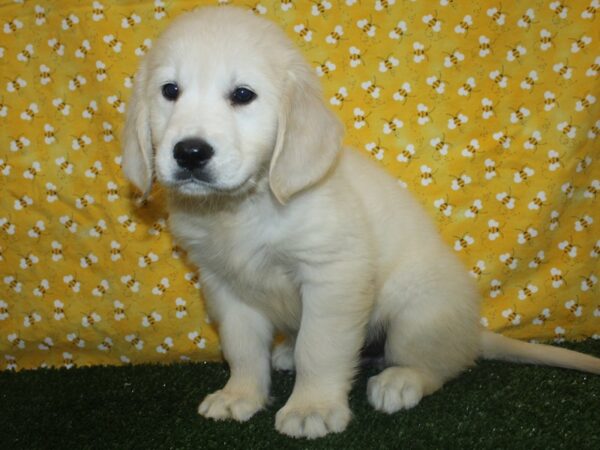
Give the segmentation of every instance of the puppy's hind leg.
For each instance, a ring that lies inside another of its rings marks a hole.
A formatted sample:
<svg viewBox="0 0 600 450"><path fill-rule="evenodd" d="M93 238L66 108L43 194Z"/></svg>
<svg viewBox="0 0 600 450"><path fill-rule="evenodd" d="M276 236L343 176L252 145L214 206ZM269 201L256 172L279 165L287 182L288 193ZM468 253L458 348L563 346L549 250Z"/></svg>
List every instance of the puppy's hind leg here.
<svg viewBox="0 0 600 450"><path fill-rule="evenodd" d="M446 380L444 374L432 367L431 360L435 359L437 355L427 354L421 349L409 347L407 336L397 323L393 323L388 331L388 335L385 350L385 360L388 367L379 374L370 378L367 387L367 396L370 403L375 409L391 414L403 409L409 409L417 405L423 396L431 394L440 388Z"/></svg>
<svg viewBox="0 0 600 450"><path fill-rule="evenodd" d="M479 330L474 315L476 299L464 299L465 292L452 293L445 290L434 292L425 289L420 291L388 317L385 356L386 363L389 367L369 380L367 388L368 400L375 409L391 414L399 410L412 408L417 405L424 396L431 394L440 388L445 382L473 364L478 352ZM462 294L462 299L455 298Z"/></svg>
<svg viewBox="0 0 600 450"><path fill-rule="evenodd" d="M271 364L273 368L278 371L293 371L295 367L294 356L294 339L291 337L286 337L284 341L277 343L274 348L271 355Z"/></svg>

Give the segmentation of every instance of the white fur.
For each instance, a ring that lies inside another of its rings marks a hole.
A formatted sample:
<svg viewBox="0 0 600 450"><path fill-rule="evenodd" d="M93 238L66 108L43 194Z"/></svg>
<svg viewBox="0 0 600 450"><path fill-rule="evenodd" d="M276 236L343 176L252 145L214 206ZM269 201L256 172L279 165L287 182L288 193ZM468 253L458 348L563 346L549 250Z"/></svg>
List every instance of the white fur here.
<svg viewBox="0 0 600 450"><path fill-rule="evenodd" d="M124 135L124 171L147 195L153 176L169 190L170 229L200 270L208 310L218 323L224 356L230 366L232 376L224 388L206 397L198 409L203 416L219 419L247 420L268 402L272 337L277 330L288 337L271 357L276 368L297 370L292 396L276 416L276 429L291 436L313 438L344 430L351 417L347 399L361 346L370 338L386 332L385 358L389 367L368 382L368 399L375 408L390 413L415 406L423 396L432 393L471 364L480 353L479 295L454 254L444 245L429 218L407 192L366 158L341 147L342 127L322 102L316 77L282 32L270 23L234 7L207 8L182 16L164 33L140 67ZM173 147L178 140L195 136L210 142L216 153L208 165L214 178L210 183L175 183ZM239 84L251 87L258 95L254 103L233 107L227 99L228 93ZM161 97L161 84L176 80L183 92L175 103Z"/></svg>

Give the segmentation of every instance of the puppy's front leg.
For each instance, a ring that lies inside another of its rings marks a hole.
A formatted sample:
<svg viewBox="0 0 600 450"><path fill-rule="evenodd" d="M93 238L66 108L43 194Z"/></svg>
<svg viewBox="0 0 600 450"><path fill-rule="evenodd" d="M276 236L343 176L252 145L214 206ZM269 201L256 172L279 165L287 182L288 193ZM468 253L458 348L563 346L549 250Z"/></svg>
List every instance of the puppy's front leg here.
<svg viewBox="0 0 600 450"><path fill-rule="evenodd" d="M272 339L272 326L268 320L255 310L236 298L226 287L220 286L217 292L213 291L210 296L220 322L219 331L223 354L230 367L230 378L223 388L207 396L200 405L198 410L201 415L217 420L231 419L246 421L259 410L263 408L267 400L270 386L270 347Z"/></svg>
<svg viewBox="0 0 600 450"><path fill-rule="evenodd" d="M315 271L314 278L304 282L302 286L302 312L301 325L296 341L294 356L296 368L296 379L294 389L287 403L276 415L276 429L282 433L295 437L318 438L330 432L341 432L346 428L351 416L347 398L364 335L371 299L367 292L369 287L364 285L365 275L349 270L347 266L338 264L325 272ZM326 274L332 274L328 279Z"/></svg>

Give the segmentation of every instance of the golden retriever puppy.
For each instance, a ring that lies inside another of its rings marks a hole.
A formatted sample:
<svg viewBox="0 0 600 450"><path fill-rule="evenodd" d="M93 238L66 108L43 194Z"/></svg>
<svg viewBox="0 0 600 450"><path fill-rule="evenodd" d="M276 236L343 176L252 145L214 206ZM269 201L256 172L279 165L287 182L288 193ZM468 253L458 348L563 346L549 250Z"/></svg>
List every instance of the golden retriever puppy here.
<svg viewBox="0 0 600 450"><path fill-rule="evenodd" d="M343 128L332 112L324 105L316 76L283 32L272 23L239 8L205 8L179 17L159 38L137 72L123 137L123 168L128 178L147 195L154 179L169 192L170 230L201 270L201 279L209 312L218 324L223 352L232 373L224 388L204 398L198 412L208 418L246 421L268 401L271 367L295 370L295 387L285 406L276 414L276 429L290 436L313 438L344 430L351 417L347 399L361 347L370 339L384 333L386 369L369 380L367 396L374 409L390 413L413 407L482 356L560 365L600 373L600 360L557 348L522 343L479 329L480 299L476 288L451 250L442 242L433 224L415 200L390 177L358 153L341 147ZM288 339L271 353L274 332L283 333Z"/></svg>

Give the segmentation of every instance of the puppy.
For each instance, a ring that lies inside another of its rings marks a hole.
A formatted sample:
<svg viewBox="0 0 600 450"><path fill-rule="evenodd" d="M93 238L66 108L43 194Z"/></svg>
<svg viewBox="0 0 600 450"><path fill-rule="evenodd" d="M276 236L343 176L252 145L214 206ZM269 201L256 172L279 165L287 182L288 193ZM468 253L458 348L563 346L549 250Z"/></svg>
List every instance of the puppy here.
<svg viewBox="0 0 600 450"><path fill-rule="evenodd" d="M386 369L368 381L367 398L375 409L390 413L411 408L482 357L551 364L600 374L600 360L563 349L519 342L479 329L479 293L453 253L445 246L431 221L414 199L389 176L354 151L341 148L343 127L322 101L319 85L310 67L279 28L245 10L223 7L202 9L179 17L163 34L138 69L123 136L123 168L127 177L147 196L154 179L168 190L171 231L200 270L208 310L218 324L223 352L232 373L224 388L204 398L198 412L207 418L246 421L268 401L271 369L295 369L295 387L285 406L276 415L276 429L289 436L314 438L345 430L351 415L347 399L361 346L384 332ZM286 340L271 352L274 332L285 334Z"/></svg>

